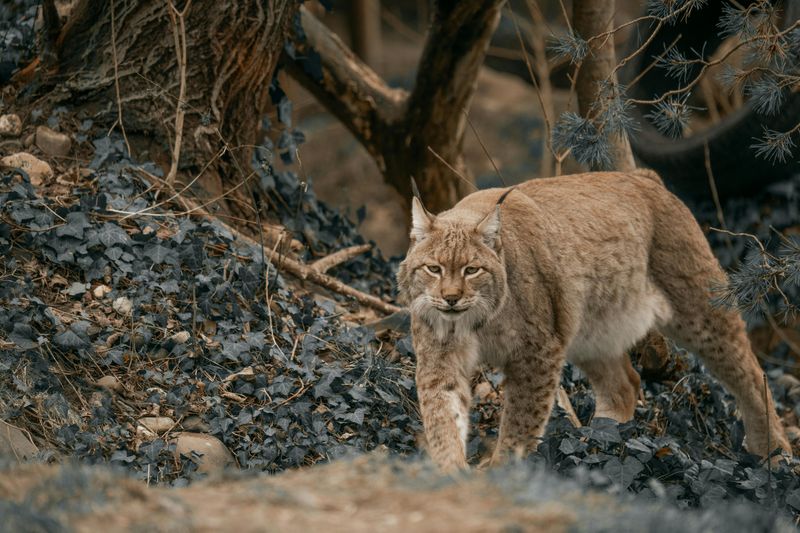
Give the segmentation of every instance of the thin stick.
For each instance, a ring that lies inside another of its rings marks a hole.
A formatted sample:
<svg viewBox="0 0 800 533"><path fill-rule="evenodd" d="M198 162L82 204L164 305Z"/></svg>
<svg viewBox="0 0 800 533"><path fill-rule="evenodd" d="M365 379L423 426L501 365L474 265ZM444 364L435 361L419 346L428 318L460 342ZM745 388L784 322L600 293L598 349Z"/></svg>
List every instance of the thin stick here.
<svg viewBox="0 0 800 533"><path fill-rule="evenodd" d="M727 230L727 226L725 221L724 214L719 198L718 192L711 164L709 146L707 140L704 143L704 149L705 167L708 178L713 200L715 205L717 218L722 228ZM726 235L726 244L729 250L734 249L729 235Z"/></svg>
<svg viewBox="0 0 800 533"><path fill-rule="evenodd" d="M370 244L365 244L348 247L335 252L318 260L310 265L308 266L313 270L320 273L325 273L332 268L370 250L373 246Z"/></svg>
<svg viewBox="0 0 800 533"><path fill-rule="evenodd" d="M466 109L464 109L463 112L467 121L467 122L479 143L484 152L494 169L499 179L504 187L507 187L507 184L504 179L499 169L479 135L477 130L473 124Z"/></svg>
<svg viewBox="0 0 800 533"><path fill-rule="evenodd" d="M191 5L191 0L187 0L183 10L178 11L170 0L166 0L172 26L176 52L176 57L180 73L180 81L178 103L176 107L175 128L175 138L173 148L171 168L165 180L171 187L175 180L181 151L185 110L182 105L185 97L186 83L187 48L186 41L185 22L184 18Z"/></svg>
<svg viewBox="0 0 800 533"><path fill-rule="evenodd" d="M427 149L441 162L462 180L467 183L476 190L478 190L477 186L469 180L464 176L435 151L431 146L427 146Z"/></svg>
<svg viewBox="0 0 800 533"><path fill-rule="evenodd" d="M117 105L117 119L109 131L109 135L117 124L119 124L129 157L132 156L130 145L126 133L123 121L123 116L121 98L121 93L119 79L119 72L117 50L116 43L115 0L110 0L111 31L112 37L112 54L114 70L114 76Z"/></svg>
<svg viewBox="0 0 800 533"><path fill-rule="evenodd" d="M530 59L516 19L516 16L508 5L506 7L509 12L509 16L513 24L515 31L528 73L531 80L535 87L537 96L545 123L546 130L543 139L544 148L543 155L548 149L554 158L558 158L552 147L550 136L551 128L550 119L548 115L548 106L545 101L539 82L534 74ZM546 83L549 87L549 68L546 81L542 81L543 85ZM552 97L548 103L552 107ZM540 76L542 75L541 68L540 69ZM544 160L541 167L544 167ZM549 161L547 165L549 168Z"/></svg>

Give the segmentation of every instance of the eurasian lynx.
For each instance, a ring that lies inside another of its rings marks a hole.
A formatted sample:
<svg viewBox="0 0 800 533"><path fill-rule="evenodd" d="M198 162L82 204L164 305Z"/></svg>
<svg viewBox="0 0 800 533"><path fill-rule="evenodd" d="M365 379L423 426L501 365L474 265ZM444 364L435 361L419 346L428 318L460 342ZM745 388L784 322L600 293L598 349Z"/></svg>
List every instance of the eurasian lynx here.
<svg viewBox="0 0 800 533"><path fill-rule="evenodd" d="M622 421L632 419L641 382L625 351L654 328L701 356L707 367L735 396L746 430L747 449L765 457L769 446L792 453L768 390L765 394L761 369L751 349L742 319L736 311L711 305L711 286L727 279L688 208L665 188L654 172L641 170L628 173L593 173L528 181L515 188L501 204L498 200L508 189L492 189L473 193L439 216L428 213L417 199L413 199L410 249L398 272L399 292L411 311L413 343L417 356L416 382L429 453L445 471L466 467L465 447L468 430L471 377L480 361L502 368L506 376L504 408L493 463L511 450L533 450L545 430L565 360L578 365L588 378L596 397L596 415Z"/></svg>

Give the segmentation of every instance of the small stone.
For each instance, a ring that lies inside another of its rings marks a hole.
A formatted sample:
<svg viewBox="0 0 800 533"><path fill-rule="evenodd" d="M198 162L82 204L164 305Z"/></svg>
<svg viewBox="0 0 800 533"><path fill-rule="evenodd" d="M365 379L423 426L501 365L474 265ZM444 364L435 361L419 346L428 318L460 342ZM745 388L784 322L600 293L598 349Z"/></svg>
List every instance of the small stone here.
<svg viewBox="0 0 800 533"><path fill-rule="evenodd" d="M26 172L34 186L38 186L42 184L43 180L52 177L53 173L52 168L45 162L26 152L20 152L0 159L0 164L13 168L18 168Z"/></svg>
<svg viewBox="0 0 800 533"><path fill-rule="evenodd" d="M197 432L201 433L210 431L210 426L199 416L195 415L191 415L182 420L181 425L182 429L189 432Z"/></svg>
<svg viewBox="0 0 800 533"><path fill-rule="evenodd" d="M481 381L475 386L474 393L480 401L485 401L493 391L491 385L486 381Z"/></svg>
<svg viewBox="0 0 800 533"><path fill-rule="evenodd" d="M0 456L15 459L19 462L30 460L35 457L39 450L37 446L18 428L0 420Z"/></svg>
<svg viewBox="0 0 800 533"><path fill-rule="evenodd" d="M100 299L104 298L107 294L111 292L112 289L106 285L101 284L96 287L92 290L93 295L96 299Z"/></svg>
<svg viewBox="0 0 800 533"><path fill-rule="evenodd" d="M228 466L236 464L231 453L219 439L210 435L200 433L182 432L176 435L172 442L176 443L174 452L176 460L180 461L180 456L192 457L192 451L196 454L194 459L198 464L197 472L206 473L217 472L221 471Z"/></svg>
<svg viewBox="0 0 800 533"><path fill-rule="evenodd" d="M778 377L774 382L788 392L791 388L800 387L800 380L794 376L790 374L784 373Z"/></svg>
<svg viewBox="0 0 800 533"><path fill-rule="evenodd" d="M117 298L113 302L112 307L118 314L123 316L127 316L131 315L132 311L132 304L131 300L126 297L122 296Z"/></svg>
<svg viewBox="0 0 800 533"><path fill-rule="evenodd" d="M800 440L800 429L796 426L789 426L785 428L785 432L787 437L792 444L797 444Z"/></svg>
<svg viewBox="0 0 800 533"><path fill-rule="evenodd" d="M168 431L176 425L173 419L169 417L164 417L158 416L156 417L143 417L138 420L138 424L142 425L147 429L156 434L162 434Z"/></svg>
<svg viewBox="0 0 800 533"><path fill-rule="evenodd" d="M0 136L17 137L21 134L22 128L22 122L18 115L14 114L8 114L0 116Z"/></svg>
<svg viewBox="0 0 800 533"><path fill-rule="evenodd" d="M35 135L36 134L32 133L28 135L23 139L23 145L25 148L29 148L34 145L35 139Z"/></svg>
<svg viewBox="0 0 800 533"><path fill-rule="evenodd" d="M122 389L122 385L120 381L114 376L110 375L106 375L98 379L95 383L98 387L104 388L112 392L118 392Z"/></svg>
<svg viewBox="0 0 800 533"><path fill-rule="evenodd" d="M789 400L797 404L800 403L800 386L794 386L788 390L786 395Z"/></svg>
<svg viewBox="0 0 800 533"><path fill-rule="evenodd" d="M71 138L65 134L57 132L45 126L39 126L36 130L35 145L45 153L51 156L58 157L66 157L69 153L71 146Z"/></svg>
<svg viewBox="0 0 800 533"><path fill-rule="evenodd" d="M188 341L190 337L190 333L184 330L176 333L172 335L169 339L176 344L184 344Z"/></svg>

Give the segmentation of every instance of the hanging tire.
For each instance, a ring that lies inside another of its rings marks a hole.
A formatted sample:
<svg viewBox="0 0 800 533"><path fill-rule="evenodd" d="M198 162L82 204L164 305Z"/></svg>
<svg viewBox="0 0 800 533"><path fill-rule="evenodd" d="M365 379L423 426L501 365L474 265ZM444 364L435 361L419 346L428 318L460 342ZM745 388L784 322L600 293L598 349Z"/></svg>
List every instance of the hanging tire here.
<svg viewBox="0 0 800 533"><path fill-rule="evenodd" d="M631 146L640 163L659 172L669 187L679 194L688 197L707 197L710 193L705 151L707 145L715 183L720 196L743 196L757 191L800 170L800 157L789 158L784 162L772 162L757 156L752 145L763 136L765 128L778 131L788 131L800 121L800 91L796 90L787 95L780 110L770 116L758 114L747 101L738 109L723 117L713 125L682 138L675 139L662 134L645 116L652 110L652 106L638 105L632 110L633 117L641 126L641 131L630 136ZM650 100L682 85L679 80L667 76L665 69L656 67L646 70L665 49L678 38L675 48L692 58L695 51L703 50L706 58L712 54L722 42L717 24L722 12L723 0L710 0L707 4L685 20L672 25L665 25L643 51L620 72L620 80L623 85L630 85L627 95L631 99ZM634 30L628 54L640 47L652 33L652 27L643 24ZM800 11L800 0L785 0L783 27L797 20ZM698 69L688 75L690 80L697 76ZM640 75L641 80L631 84Z"/></svg>

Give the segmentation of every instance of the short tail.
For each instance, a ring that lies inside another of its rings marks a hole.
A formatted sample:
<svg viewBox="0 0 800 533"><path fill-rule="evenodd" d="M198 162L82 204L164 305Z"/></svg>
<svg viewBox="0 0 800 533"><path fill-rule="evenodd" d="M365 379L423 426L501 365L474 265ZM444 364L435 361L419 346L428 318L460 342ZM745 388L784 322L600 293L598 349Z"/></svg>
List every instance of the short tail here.
<svg viewBox="0 0 800 533"><path fill-rule="evenodd" d="M645 168L638 168L631 171L631 174L649 179L654 181L658 183L662 186L664 186L664 183L662 179L654 170Z"/></svg>

